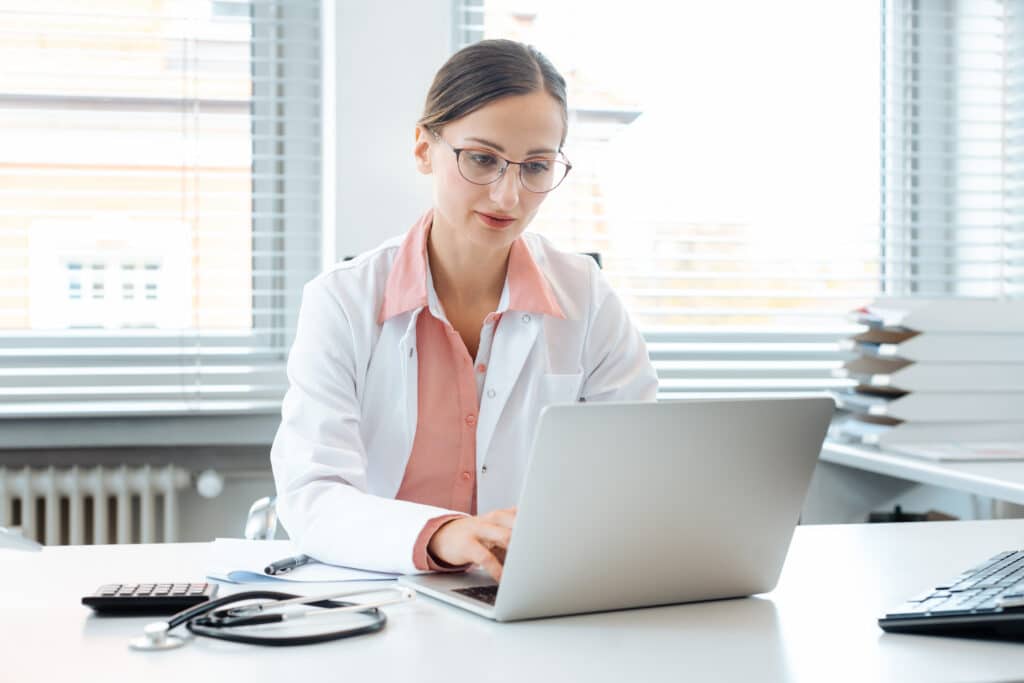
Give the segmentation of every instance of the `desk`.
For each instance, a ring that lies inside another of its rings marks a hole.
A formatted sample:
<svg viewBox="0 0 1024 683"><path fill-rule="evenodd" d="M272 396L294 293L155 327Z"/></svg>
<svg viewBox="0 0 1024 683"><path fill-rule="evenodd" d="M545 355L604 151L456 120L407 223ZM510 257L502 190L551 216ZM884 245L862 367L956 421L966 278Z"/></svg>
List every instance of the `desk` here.
<svg viewBox="0 0 1024 683"><path fill-rule="evenodd" d="M886 607L1001 550L1022 546L1024 519L970 522L876 525L807 526L798 528L777 590L763 597L500 624L425 598L388 608L389 624L383 633L347 641L297 648L261 648L201 639L175 651L131 652L125 642L153 618L96 618L78 603L80 596L111 580L192 579L204 575L206 544L50 548L35 554L1 551L4 581L0 593L0 681L108 680L113 681L286 681L517 681L759 681L995 681L1024 679L1024 646L1011 643L886 634L878 629L874 619Z"/></svg>
<svg viewBox="0 0 1024 683"><path fill-rule="evenodd" d="M938 486L1024 505L1024 461L985 461L979 462L935 461L887 452L878 448L859 446L828 440L824 444L820 458L823 461L920 483Z"/></svg>

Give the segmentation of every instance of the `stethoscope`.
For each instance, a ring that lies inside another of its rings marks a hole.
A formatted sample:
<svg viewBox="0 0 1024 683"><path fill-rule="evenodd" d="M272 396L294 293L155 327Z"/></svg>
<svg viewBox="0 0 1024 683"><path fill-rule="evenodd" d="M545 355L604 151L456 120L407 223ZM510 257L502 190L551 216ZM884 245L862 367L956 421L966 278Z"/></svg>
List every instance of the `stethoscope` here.
<svg viewBox="0 0 1024 683"><path fill-rule="evenodd" d="M142 636L129 640L132 649L150 651L174 649L185 644L190 638L171 634L172 630L184 625L191 634L240 643L273 646L287 646L313 644L373 633L383 629L387 621L386 615L378 608L414 599L412 590L401 588L388 588L344 592L318 596L299 596L282 592L263 590L245 591L203 603L174 614L169 620L151 623L144 627ZM258 628L247 632L231 632L231 629L283 623L307 618L352 613L367 617L366 621L340 629L290 636L275 636L261 635ZM397 597L369 603L348 602L337 599L384 592L398 593ZM248 601L261 601L229 608L224 606ZM317 608L309 610L294 609L302 605Z"/></svg>

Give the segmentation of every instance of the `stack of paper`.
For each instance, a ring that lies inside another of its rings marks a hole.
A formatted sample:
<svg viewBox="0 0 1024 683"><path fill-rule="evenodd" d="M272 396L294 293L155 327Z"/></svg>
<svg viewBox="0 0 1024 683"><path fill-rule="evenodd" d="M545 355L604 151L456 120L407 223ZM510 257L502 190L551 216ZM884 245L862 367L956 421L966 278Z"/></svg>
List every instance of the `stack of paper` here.
<svg viewBox="0 0 1024 683"><path fill-rule="evenodd" d="M852 317L866 328L846 342L846 348L856 354L835 374L857 381L855 388L834 394L840 408L849 412L849 416L835 428L833 435L846 440L889 447L899 444L921 444L1009 442L1024 442L1024 301L905 299L886 299L858 310Z"/></svg>

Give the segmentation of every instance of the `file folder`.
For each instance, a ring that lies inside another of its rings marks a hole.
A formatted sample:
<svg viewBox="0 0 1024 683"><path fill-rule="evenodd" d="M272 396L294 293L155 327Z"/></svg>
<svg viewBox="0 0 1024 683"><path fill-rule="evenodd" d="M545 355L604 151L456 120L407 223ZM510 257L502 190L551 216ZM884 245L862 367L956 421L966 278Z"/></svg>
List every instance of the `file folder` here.
<svg viewBox="0 0 1024 683"><path fill-rule="evenodd" d="M839 408L874 416L887 417L903 421L935 422L940 421L986 422L1010 422L1024 418L1024 392L914 392L894 397L852 391L832 393Z"/></svg>
<svg viewBox="0 0 1024 683"><path fill-rule="evenodd" d="M1024 441L1024 422L963 422L959 421L939 422L875 422L856 416L849 416L834 425L830 433L831 437L847 442L888 448L896 444L913 443Z"/></svg>
<svg viewBox="0 0 1024 683"><path fill-rule="evenodd" d="M931 362L949 362L1024 363L1024 334L965 334L943 333L939 334L919 334L899 343L874 343L850 339L843 342L841 347L867 357L898 358L910 361Z"/></svg>
<svg viewBox="0 0 1024 683"><path fill-rule="evenodd" d="M907 298L890 297L878 300L854 312L853 317L856 321L874 327L904 328L921 332L984 333L1024 334L1024 300Z"/></svg>
<svg viewBox="0 0 1024 683"><path fill-rule="evenodd" d="M984 387L986 391L999 392L1024 392L1024 363L1014 364L986 363L916 363L900 358L860 357L847 362L833 373L837 377L853 379L865 387L888 387L907 392L948 392L969 391ZM1024 419L1023 407L1021 418Z"/></svg>

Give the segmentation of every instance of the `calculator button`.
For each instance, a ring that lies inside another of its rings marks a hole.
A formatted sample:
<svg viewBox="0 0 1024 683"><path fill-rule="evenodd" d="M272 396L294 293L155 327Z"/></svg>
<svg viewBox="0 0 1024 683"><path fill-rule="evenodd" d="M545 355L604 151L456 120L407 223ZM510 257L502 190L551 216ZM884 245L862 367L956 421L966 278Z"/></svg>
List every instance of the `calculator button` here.
<svg viewBox="0 0 1024 683"><path fill-rule="evenodd" d="M207 584L190 584L188 595L202 595L206 588Z"/></svg>
<svg viewBox="0 0 1024 683"><path fill-rule="evenodd" d="M107 597L115 595L121 587L120 583L102 586L98 591L101 596Z"/></svg>
<svg viewBox="0 0 1024 683"><path fill-rule="evenodd" d="M128 596L133 595L138 588L138 584L127 584L122 586L117 595L122 596Z"/></svg>
<svg viewBox="0 0 1024 683"><path fill-rule="evenodd" d="M136 596L146 596L151 594L153 590L153 584L144 584L139 586L138 590L135 593Z"/></svg>
<svg viewBox="0 0 1024 683"><path fill-rule="evenodd" d="M172 590L172 595L178 596L182 595L186 595L188 591L188 584L174 584Z"/></svg>

